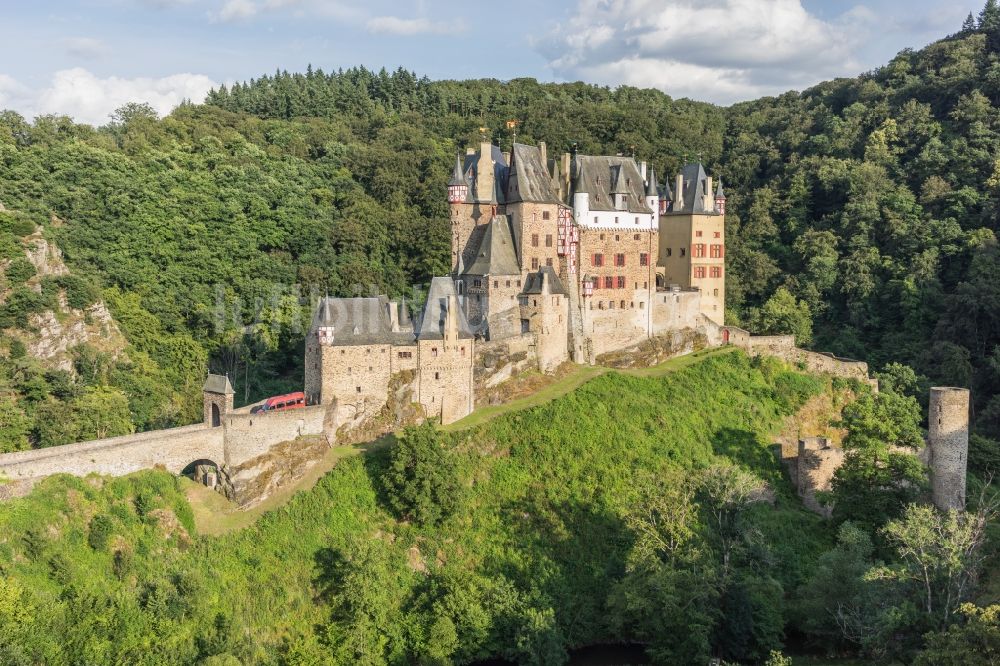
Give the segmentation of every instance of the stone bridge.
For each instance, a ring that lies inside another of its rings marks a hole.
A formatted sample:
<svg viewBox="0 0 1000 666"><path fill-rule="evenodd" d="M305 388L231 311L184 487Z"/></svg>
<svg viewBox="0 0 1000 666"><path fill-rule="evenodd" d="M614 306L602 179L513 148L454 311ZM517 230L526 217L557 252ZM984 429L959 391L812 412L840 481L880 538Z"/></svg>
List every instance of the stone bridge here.
<svg viewBox="0 0 1000 666"><path fill-rule="evenodd" d="M187 473L199 465L208 465L220 469L231 469L267 452L274 445L305 435L322 435L335 432L330 405L250 415L250 408L233 409L233 389L225 376L210 375L204 389L204 422L194 425L0 455L0 499L25 494L36 482L48 476L62 473L84 476L92 473L119 476L141 470L159 467L176 474Z"/></svg>

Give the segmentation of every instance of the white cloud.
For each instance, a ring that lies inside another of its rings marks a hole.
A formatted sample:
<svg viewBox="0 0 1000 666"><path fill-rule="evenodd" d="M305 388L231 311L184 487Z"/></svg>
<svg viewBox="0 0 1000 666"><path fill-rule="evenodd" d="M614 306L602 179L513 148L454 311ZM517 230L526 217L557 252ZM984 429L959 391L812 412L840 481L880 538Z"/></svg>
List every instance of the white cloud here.
<svg viewBox="0 0 1000 666"><path fill-rule="evenodd" d="M548 38L535 43L557 76L569 79L578 78L613 85L622 83L659 88L673 95L726 103L809 85L829 77L862 70L854 54L873 22L874 14L862 7L853 8L835 21L824 21L810 14L798 0L579 0L572 18L553 29Z"/></svg>
<svg viewBox="0 0 1000 666"><path fill-rule="evenodd" d="M460 19L445 21L432 21L426 18L404 18L393 16L379 16L369 20L366 25L369 32L377 34L386 34L406 36L421 34L453 34L465 31L466 27L465 23Z"/></svg>
<svg viewBox="0 0 1000 666"><path fill-rule="evenodd" d="M113 110L129 102L149 103L161 116L167 114L185 99L201 103L211 88L217 84L204 75L182 73L160 78L127 78L113 77L101 78L82 68L57 71L48 87L36 90L30 89L8 76L0 75L0 108L11 108L29 118L46 114L69 115L79 122L97 125L106 124Z"/></svg>
<svg viewBox="0 0 1000 666"><path fill-rule="evenodd" d="M259 9L258 5L251 0L228 0L218 12L218 19L224 22L243 20L248 19L256 15Z"/></svg>
<svg viewBox="0 0 1000 666"><path fill-rule="evenodd" d="M110 50L106 44L98 39L86 37L71 37L62 40L62 44L68 55L79 58L92 59L99 58L107 54Z"/></svg>

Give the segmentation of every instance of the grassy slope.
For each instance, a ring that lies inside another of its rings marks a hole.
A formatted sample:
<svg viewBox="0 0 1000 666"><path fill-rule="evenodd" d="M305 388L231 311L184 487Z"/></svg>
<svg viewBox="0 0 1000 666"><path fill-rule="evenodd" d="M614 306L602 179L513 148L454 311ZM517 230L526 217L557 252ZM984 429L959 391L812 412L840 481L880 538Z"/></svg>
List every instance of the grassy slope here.
<svg viewBox="0 0 1000 666"><path fill-rule="evenodd" d="M384 454L345 457L309 491L295 495L286 506L262 516L253 526L219 537L163 538L163 528L136 516L135 493L155 494L191 527L192 517L179 482L155 471L108 482L100 492L88 480L52 478L26 499L0 506L0 571L22 580L33 598L49 602L40 624L72 634L65 601L55 601L68 584L115 599L108 613L127 616L158 636L153 647L139 630L133 638L94 628L78 638L105 661L139 652L161 660L190 660L195 638L221 612L241 631L237 652L245 659L258 659L285 636L306 633L327 614L314 600L324 555L343 547L351 535L378 536L391 552L398 579L407 587L423 577L406 566L407 551L416 546L432 571L437 560L488 576L503 575L521 585L527 580L547 598L569 642L578 644L607 639L602 606L609 584L620 571L630 543L621 515L634 495L638 471L672 465L690 469L708 464L720 454L746 465L771 482L778 493L776 507L758 506L753 518L776 559L786 589L798 582L828 538L818 518L801 510L769 449L769 435L809 395L824 390L823 381L792 374L775 363L755 364L738 352L710 356L659 377L607 373L542 406L509 414L452 435L470 486L463 507L440 528L423 530L395 521L380 502L376 479L384 462ZM182 582L188 607L178 619L150 619L138 602L146 580ZM114 516L117 537L98 551L87 544L87 522L98 511ZM112 552L119 542L136 553L133 567L120 583L112 574ZM41 554L31 552L23 535L32 528L46 541ZM53 573L52 558L57 555L70 562L69 572Z"/></svg>

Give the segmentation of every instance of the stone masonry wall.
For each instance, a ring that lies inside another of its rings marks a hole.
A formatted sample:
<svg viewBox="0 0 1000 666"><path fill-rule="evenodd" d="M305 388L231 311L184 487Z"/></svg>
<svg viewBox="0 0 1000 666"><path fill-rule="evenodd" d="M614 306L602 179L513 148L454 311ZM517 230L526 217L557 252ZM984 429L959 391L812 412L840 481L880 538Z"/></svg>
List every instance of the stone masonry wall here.
<svg viewBox="0 0 1000 666"><path fill-rule="evenodd" d="M746 331L737 327L728 326L723 328L729 335L729 343L741 348L751 354L758 355L762 354L776 357L793 364L801 364L810 372L825 373L840 377L859 380L877 387L876 381L870 378L868 364L864 362L842 358L829 354L800 349L795 346L794 336L788 335L762 336L752 336Z"/></svg>
<svg viewBox="0 0 1000 666"><path fill-rule="evenodd" d="M204 423L196 425L35 450L0 455L0 475L11 481L34 479L61 473L83 476L92 473L118 476L145 469L161 466L174 473L179 473L190 463L199 459L210 459L221 466L225 462L224 429L207 427Z"/></svg>
<svg viewBox="0 0 1000 666"><path fill-rule="evenodd" d="M807 508L826 517L830 516L831 508L820 504L816 496L817 492L832 490L832 479L837 469L843 464L844 452L842 448L831 446L826 438L818 437L799 440L798 455L795 462L793 482L796 486L800 497Z"/></svg>
<svg viewBox="0 0 1000 666"><path fill-rule="evenodd" d="M225 434L226 464L235 466L265 453L274 445L307 435L322 435L326 432L334 432L336 406L327 404L285 411L277 411L254 414L230 414L225 417L224 428Z"/></svg>

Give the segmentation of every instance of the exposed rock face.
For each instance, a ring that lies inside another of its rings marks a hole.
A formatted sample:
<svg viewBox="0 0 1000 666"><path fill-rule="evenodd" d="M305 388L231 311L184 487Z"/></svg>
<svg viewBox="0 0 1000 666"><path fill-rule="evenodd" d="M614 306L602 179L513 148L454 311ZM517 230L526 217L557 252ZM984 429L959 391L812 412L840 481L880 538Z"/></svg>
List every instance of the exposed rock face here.
<svg viewBox="0 0 1000 666"><path fill-rule="evenodd" d="M102 300L82 310L70 308L63 293L58 296L59 308L32 315L29 319L33 332L16 330L8 331L12 336L21 339L30 355L40 360L48 367L68 371L73 371L72 349L83 344L88 344L116 358L124 354L127 343L106 305ZM70 271L64 262L61 250L54 244L45 239L40 231L25 238L25 255L34 267L38 275L29 281L29 286L37 292L41 292L41 277L69 275Z"/></svg>
<svg viewBox="0 0 1000 666"><path fill-rule="evenodd" d="M71 371L73 367L71 349L82 344L90 344L117 357L123 352L126 342L106 306L103 302L98 302L84 310L73 310L65 306L65 303L61 297L61 311L58 315L51 310L32 316L31 323L38 333L26 337L25 343L29 353L58 369Z"/></svg>
<svg viewBox="0 0 1000 666"><path fill-rule="evenodd" d="M64 263L61 250L56 246L48 242L39 232L27 238L25 251L28 259L34 266L39 275L44 276L66 275L70 272Z"/></svg>

